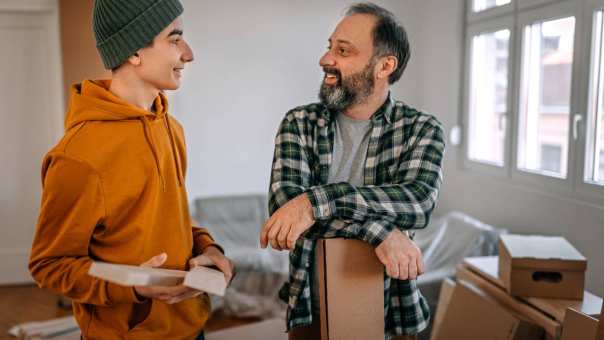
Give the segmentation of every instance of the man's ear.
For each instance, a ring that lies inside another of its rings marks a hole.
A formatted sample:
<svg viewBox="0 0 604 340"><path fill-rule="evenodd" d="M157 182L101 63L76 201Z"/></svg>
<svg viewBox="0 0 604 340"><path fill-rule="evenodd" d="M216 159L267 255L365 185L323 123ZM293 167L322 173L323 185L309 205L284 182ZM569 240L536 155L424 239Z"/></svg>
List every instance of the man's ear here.
<svg viewBox="0 0 604 340"><path fill-rule="evenodd" d="M137 52L128 58L128 62L134 66L138 66L142 63L141 58L138 52Z"/></svg>
<svg viewBox="0 0 604 340"><path fill-rule="evenodd" d="M388 78L390 74L392 74L396 69L398 65L398 59L394 56L387 56L380 58L380 59L377 65L378 66L377 75L376 75L378 79L381 79Z"/></svg>

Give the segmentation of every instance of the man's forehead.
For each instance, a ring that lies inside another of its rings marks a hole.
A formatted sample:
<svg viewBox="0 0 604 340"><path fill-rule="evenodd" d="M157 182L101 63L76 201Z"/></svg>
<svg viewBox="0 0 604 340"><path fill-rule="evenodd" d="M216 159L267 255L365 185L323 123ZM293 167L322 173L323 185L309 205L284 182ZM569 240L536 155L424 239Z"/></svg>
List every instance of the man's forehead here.
<svg viewBox="0 0 604 340"><path fill-rule="evenodd" d="M354 14L343 18L337 26L330 38L331 43L339 42L348 43L359 46L368 44L372 45L372 34L376 19L374 16L365 14Z"/></svg>

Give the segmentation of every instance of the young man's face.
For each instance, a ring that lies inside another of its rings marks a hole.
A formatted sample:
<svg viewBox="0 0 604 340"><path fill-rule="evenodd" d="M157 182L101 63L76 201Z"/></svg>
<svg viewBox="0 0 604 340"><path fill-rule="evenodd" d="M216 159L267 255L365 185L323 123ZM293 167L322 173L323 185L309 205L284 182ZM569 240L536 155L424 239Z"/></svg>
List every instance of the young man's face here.
<svg viewBox="0 0 604 340"><path fill-rule="evenodd" d="M338 25L329 40L328 50L319 61L325 73L319 95L320 100L331 109L344 110L354 104L362 103L373 91L375 79L375 70L376 60L373 56L373 41L372 32L376 22L376 18L370 15L356 14L345 17Z"/></svg>
<svg viewBox="0 0 604 340"><path fill-rule="evenodd" d="M182 18L178 17L167 27L155 37L152 44L139 50L138 53L140 60L140 64L135 68L137 73L142 80L160 90L176 90L180 85L182 73L186 63L193 61L193 53L183 36L183 27Z"/></svg>

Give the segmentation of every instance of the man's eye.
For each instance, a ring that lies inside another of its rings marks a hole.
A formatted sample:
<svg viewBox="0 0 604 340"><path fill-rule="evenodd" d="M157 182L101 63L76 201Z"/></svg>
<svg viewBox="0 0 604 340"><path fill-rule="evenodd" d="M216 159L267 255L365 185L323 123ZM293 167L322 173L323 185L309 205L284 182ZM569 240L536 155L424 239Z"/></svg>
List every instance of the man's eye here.
<svg viewBox="0 0 604 340"><path fill-rule="evenodd" d="M348 53L348 51L346 49L342 48L340 48L339 51L340 54L343 55L347 55Z"/></svg>

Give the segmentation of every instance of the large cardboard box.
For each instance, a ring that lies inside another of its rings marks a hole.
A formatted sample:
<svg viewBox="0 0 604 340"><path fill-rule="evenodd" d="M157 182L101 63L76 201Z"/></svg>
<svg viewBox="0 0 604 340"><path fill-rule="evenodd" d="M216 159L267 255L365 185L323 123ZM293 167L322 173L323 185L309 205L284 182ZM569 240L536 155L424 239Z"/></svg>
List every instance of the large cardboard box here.
<svg viewBox="0 0 604 340"><path fill-rule="evenodd" d="M582 339L587 340L591 340L595 338L598 325L598 320L590 316L584 314L571 308L569 308L566 313L562 329L562 335L560 340L578 340Z"/></svg>
<svg viewBox="0 0 604 340"><path fill-rule="evenodd" d="M526 297L543 297L563 299L582 299L583 297L587 260L566 239L559 237L512 235L501 235L499 241L499 275L507 291L512 295Z"/></svg>
<svg viewBox="0 0 604 340"><path fill-rule="evenodd" d="M432 330L431 336L431 340L437 339L439 330L449 305L453 292L455 288L456 284L452 279L446 278L442 283L438 299L438 304L436 308Z"/></svg>
<svg viewBox="0 0 604 340"><path fill-rule="evenodd" d="M544 335L544 330L501 305L481 290L464 281L460 280L456 284L442 320L433 340L448 340L452 339L479 340L491 339L496 340L541 340Z"/></svg>
<svg viewBox="0 0 604 340"><path fill-rule="evenodd" d="M317 252L319 281L321 337L322 340L353 340L384 339L385 335L384 304L384 267L375 255L373 247L361 241L348 239L322 239L318 241Z"/></svg>

